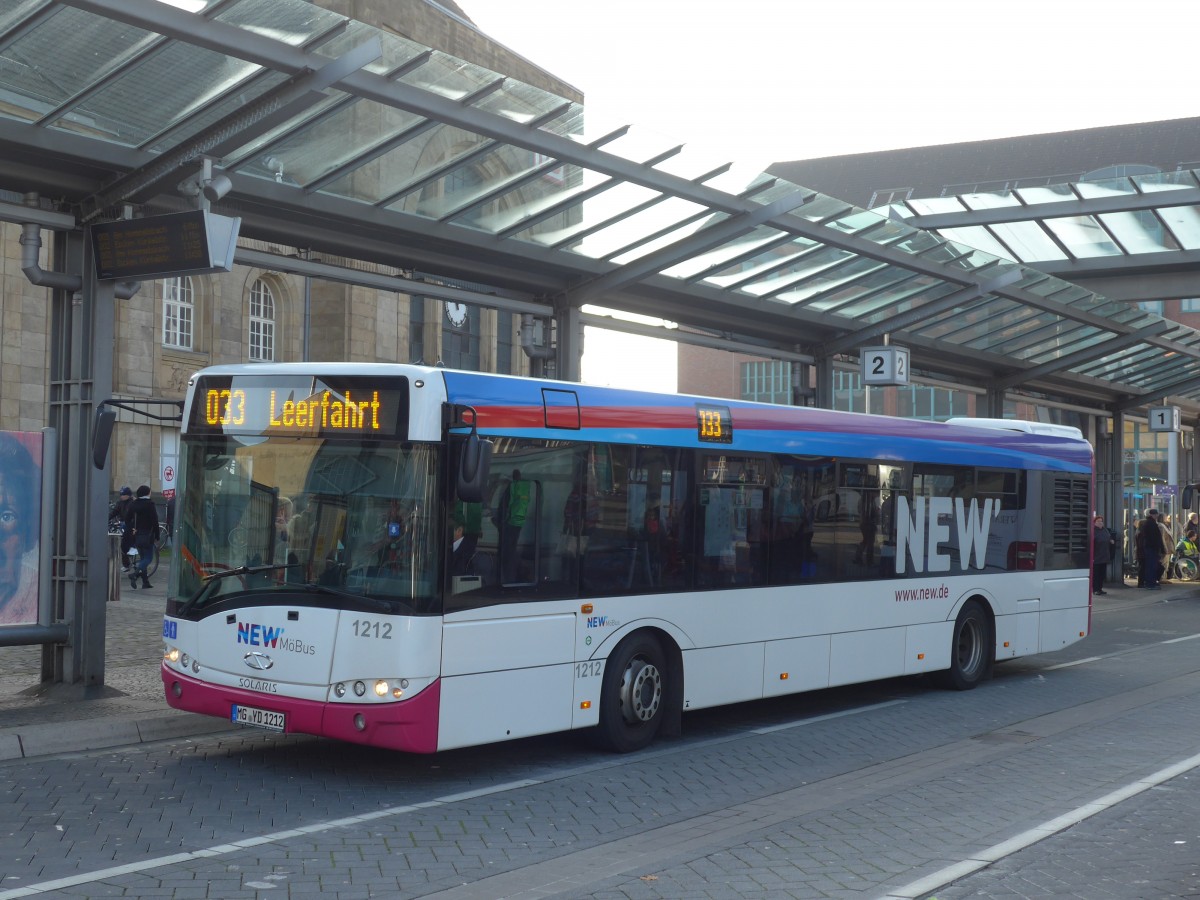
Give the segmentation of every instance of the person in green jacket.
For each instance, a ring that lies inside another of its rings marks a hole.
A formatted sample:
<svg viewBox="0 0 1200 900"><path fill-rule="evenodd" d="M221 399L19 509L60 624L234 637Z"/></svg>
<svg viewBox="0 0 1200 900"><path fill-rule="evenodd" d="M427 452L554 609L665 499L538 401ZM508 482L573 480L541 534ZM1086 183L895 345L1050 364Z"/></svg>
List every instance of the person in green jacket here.
<svg viewBox="0 0 1200 900"><path fill-rule="evenodd" d="M514 469L507 489L502 498L499 512L500 544L501 582L507 584L516 582L519 555L518 542L528 514L530 499L530 483L522 478L520 470Z"/></svg>

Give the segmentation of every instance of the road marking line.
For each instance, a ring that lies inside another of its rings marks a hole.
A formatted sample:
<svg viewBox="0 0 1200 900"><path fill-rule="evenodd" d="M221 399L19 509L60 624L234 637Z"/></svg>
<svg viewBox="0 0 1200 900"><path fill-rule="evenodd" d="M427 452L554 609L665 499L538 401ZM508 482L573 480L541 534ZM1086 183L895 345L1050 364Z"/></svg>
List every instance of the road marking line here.
<svg viewBox="0 0 1200 900"><path fill-rule="evenodd" d="M561 780L563 773L556 772L544 779L524 779L444 796L428 801L400 806L284 830L186 853L161 857L0 891L0 900L13 900L101 881L105 879L129 874L142 873L158 868L224 855L263 845L435 807ZM893 700L738 733L760 735L872 711L907 702L903 700ZM729 735L709 741L698 742L691 748L738 739ZM659 753L676 752L668 748ZM609 767L607 763L597 768Z"/></svg>
<svg viewBox="0 0 1200 900"><path fill-rule="evenodd" d="M170 855L38 883L23 887L0 891L0 900L11 900L79 886L129 874L140 874L153 869L221 856L262 845L421 810L540 784L540 780L525 779L497 785L487 788L449 795L424 802L393 807L306 826L292 828L231 843L222 844L191 852Z"/></svg>
<svg viewBox="0 0 1200 900"><path fill-rule="evenodd" d="M824 721L876 710L908 702L905 700L892 700L847 710L807 718L777 725L754 729L750 729L750 734L762 735L808 725Z"/></svg>
<svg viewBox="0 0 1200 900"><path fill-rule="evenodd" d="M1099 798L1027 830L1005 841L987 848L976 854L881 896L878 900L913 900L983 869L1000 860L1077 824L1120 803L1200 766L1200 753L1160 770L1146 778L1134 781Z"/></svg>
<svg viewBox="0 0 1200 900"><path fill-rule="evenodd" d="M1046 667L1042 671L1050 671L1067 668L1101 660L1105 658L1101 656L1095 656Z"/></svg>
<svg viewBox="0 0 1200 900"><path fill-rule="evenodd" d="M1200 634L1195 634L1163 641L1162 644L1170 644L1193 640L1194 639L1200 638Z"/></svg>

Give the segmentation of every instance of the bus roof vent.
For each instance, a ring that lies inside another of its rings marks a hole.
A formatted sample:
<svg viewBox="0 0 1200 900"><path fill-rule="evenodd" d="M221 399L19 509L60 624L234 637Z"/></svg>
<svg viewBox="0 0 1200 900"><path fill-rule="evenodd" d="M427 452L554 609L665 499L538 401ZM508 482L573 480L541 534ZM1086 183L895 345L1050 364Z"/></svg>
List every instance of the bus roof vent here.
<svg viewBox="0 0 1200 900"><path fill-rule="evenodd" d="M971 427L1019 431L1032 434L1046 435L1083 440L1084 435L1078 427L1013 419L961 417L953 417L946 420L946 424Z"/></svg>

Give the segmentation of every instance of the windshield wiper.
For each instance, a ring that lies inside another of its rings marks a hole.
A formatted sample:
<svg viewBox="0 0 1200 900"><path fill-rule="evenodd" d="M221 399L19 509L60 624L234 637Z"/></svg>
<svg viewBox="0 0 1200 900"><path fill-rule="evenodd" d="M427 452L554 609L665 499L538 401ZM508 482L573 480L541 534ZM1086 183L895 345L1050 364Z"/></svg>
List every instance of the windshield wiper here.
<svg viewBox="0 0 1200 900"><path fill-rule="evenodd" d="M292 568L303 567L300 563L287 564L245 565L212 573L202 576L200 588L183 605L180 610L183 614L206 601L209 596L213 594L213 589L217 582L227 577L239 575L255 574Z"/></svg>

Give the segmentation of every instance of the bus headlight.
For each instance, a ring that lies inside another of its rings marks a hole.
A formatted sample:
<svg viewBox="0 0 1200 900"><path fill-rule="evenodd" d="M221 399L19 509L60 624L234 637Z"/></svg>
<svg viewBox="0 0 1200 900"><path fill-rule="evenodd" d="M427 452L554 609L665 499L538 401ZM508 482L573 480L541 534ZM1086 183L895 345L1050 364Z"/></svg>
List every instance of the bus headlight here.
<svg viewBox="0 0 1200 900"><path fill-rule="evenodd" d="M387 695L389 690L389 685L387 681L381 679L374 682L374 691L377 697L383 697Z"/></svg>
<svg viewBox="0 0 1200 900"><path fill-rule="evenodd" d="M336 697L340 699L344 697L346 693L346 687L344 683L337 683L334 687L334 693Z"/></svg>
<svg viewBox="0 0 1200 900"><path fill-rule="evenodd" d="M359 697L363 697L366 692L366 684L362 681L356 681L353 686L354 694Z"/></svg>
<svg viewBox="0 0 1200 900"><path fill-rule="evenodd" d="M170 647L166 647L164 653L164 657L168 662L175 663L179 661L181 654L178 648Z"/></svg>

